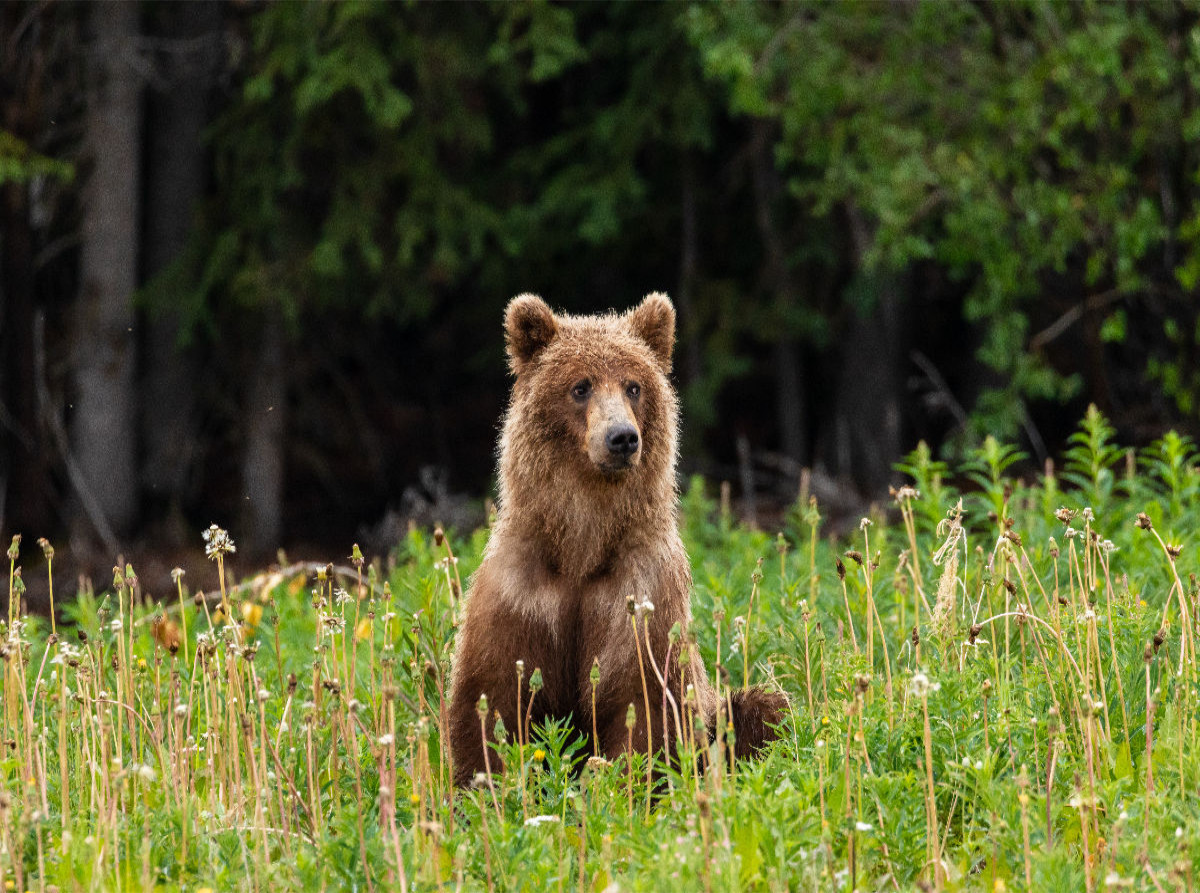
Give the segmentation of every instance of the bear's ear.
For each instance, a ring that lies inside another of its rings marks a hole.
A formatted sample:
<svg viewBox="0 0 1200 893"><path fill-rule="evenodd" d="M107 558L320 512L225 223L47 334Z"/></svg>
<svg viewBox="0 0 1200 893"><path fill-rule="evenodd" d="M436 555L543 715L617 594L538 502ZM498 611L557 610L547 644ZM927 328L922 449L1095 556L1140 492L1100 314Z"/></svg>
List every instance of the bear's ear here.
<svg viewBox="0 0 1200 893"><path fill-rule="evenodd" d="M629 327L633 334L650 346L664 373L669 373L671 369L671 361L675 337L675 310L670 300L665 294L656 292L650 294L636 307L628 312L627 316Z"/></svg>
<svg viewBox="0 0 1200 893"><path fill-rule="evenodd" d="M553 312L541 298L532 294L522 294L513 299L506 308L505 321L506 345L512 371L517 375L544 348L553 340L557 333L557 324Z"/></svg>

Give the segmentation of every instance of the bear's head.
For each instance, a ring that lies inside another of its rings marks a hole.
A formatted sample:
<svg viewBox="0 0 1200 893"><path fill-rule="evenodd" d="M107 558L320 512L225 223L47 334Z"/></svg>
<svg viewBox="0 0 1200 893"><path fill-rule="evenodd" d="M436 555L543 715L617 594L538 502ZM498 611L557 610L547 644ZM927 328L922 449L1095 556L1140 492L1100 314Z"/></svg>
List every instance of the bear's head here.
<svg viewBox="0 0 1200 893"><path fill-rule="evenodd" d="M665 488L673 502L678 413L677 399L668 378L674 342L675 312L669 298L655 292L626 313L589 316L556 315L539 296L524 294L509 303L504 321L510 366L516 377L501 444L501 483L509 499L514 489L523 490L522 504L531 499L530 492L547 488L557 489L559 501L615 499L617 491L640 491L642 500L663 501L656 489ZM562 488L570 488L571 500L563 500Z"/></svg>

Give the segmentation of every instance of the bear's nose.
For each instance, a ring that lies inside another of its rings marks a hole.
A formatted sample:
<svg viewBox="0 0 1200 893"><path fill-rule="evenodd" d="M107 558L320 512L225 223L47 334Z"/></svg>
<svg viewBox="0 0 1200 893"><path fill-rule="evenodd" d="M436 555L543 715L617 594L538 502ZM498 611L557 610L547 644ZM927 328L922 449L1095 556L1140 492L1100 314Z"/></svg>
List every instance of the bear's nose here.
<svg viewBox="0 0 1200 893"><path fill-rule="evenodd" d="M632 456L639 448L639 437L637 429L629 424L618 424L609 429L606 435L606 445L611 454L625 458Z"/></svg>

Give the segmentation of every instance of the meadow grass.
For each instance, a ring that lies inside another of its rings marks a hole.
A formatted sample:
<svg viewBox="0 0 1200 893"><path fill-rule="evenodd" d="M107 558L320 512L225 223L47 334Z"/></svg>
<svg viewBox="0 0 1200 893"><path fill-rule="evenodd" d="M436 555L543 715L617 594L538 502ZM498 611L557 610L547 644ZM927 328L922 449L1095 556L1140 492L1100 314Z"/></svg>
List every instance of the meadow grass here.
<svg viewBox="0 0 1200 893"><path fill-rule="evenodd" d="M693 628L680 634L676 654L698 647L718 686L769 683L787 691L793 708L776 743L758 760L726 767L724 733L711 742L692 722L689 700L670 706L693 731L675 762L596 758L562 723L503 730L481 704L481 734L492 739L510 772L456 792L443 743L450 656L465 582L479 559L487 531L453 538L414 529L390 556L368 562L357 549L333 566L288 565L236 581L227 579L228 534L212 528L204 536L213 564L175 574L175 591L147 593L130 566L115 568L111 584L68 600L59 625L21 614L22 562L35 558L15 540L9 554L9 621L4 632L0 770L0 865L6 889L639 890L1192 889L1200 832L1196 635L1200 608L1188 534L1200 523L1200 483L1193 444L1173 433L1137 454L1117 447L1105 419L1090 410L1062 464L1028 480L1012 479L1020 454L990 439L954 476L922 446L901 465L909 483L844 536L828 536L816 502L800 502L780 532L740 527L694 480L682 499L681 524L694 572ZM527 713L542 680L540 668L514 666ZM647 673L672 657L648 655Z"/></svg>

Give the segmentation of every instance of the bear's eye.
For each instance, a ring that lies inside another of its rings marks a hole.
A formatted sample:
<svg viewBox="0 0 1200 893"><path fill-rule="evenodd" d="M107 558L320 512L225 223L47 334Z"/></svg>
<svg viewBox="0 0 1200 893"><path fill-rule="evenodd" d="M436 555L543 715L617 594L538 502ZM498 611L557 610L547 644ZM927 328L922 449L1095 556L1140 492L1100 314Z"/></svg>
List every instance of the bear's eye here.
<svg viewBox="0 0 1200 893"><path fill-rule="evenodd" d="M627 394L630 399L635 399L639 397L641 389L639 384L635 383L632 383L627 386Z"/></svg>
<svg viewBox="0 0 1200 893"><path fill-rule="evenodd" d="M579 382L572 387L571 391L572 397L578 401L582 401L587 399L591 392L592 387L590 381L585 379Z"/></svg>

